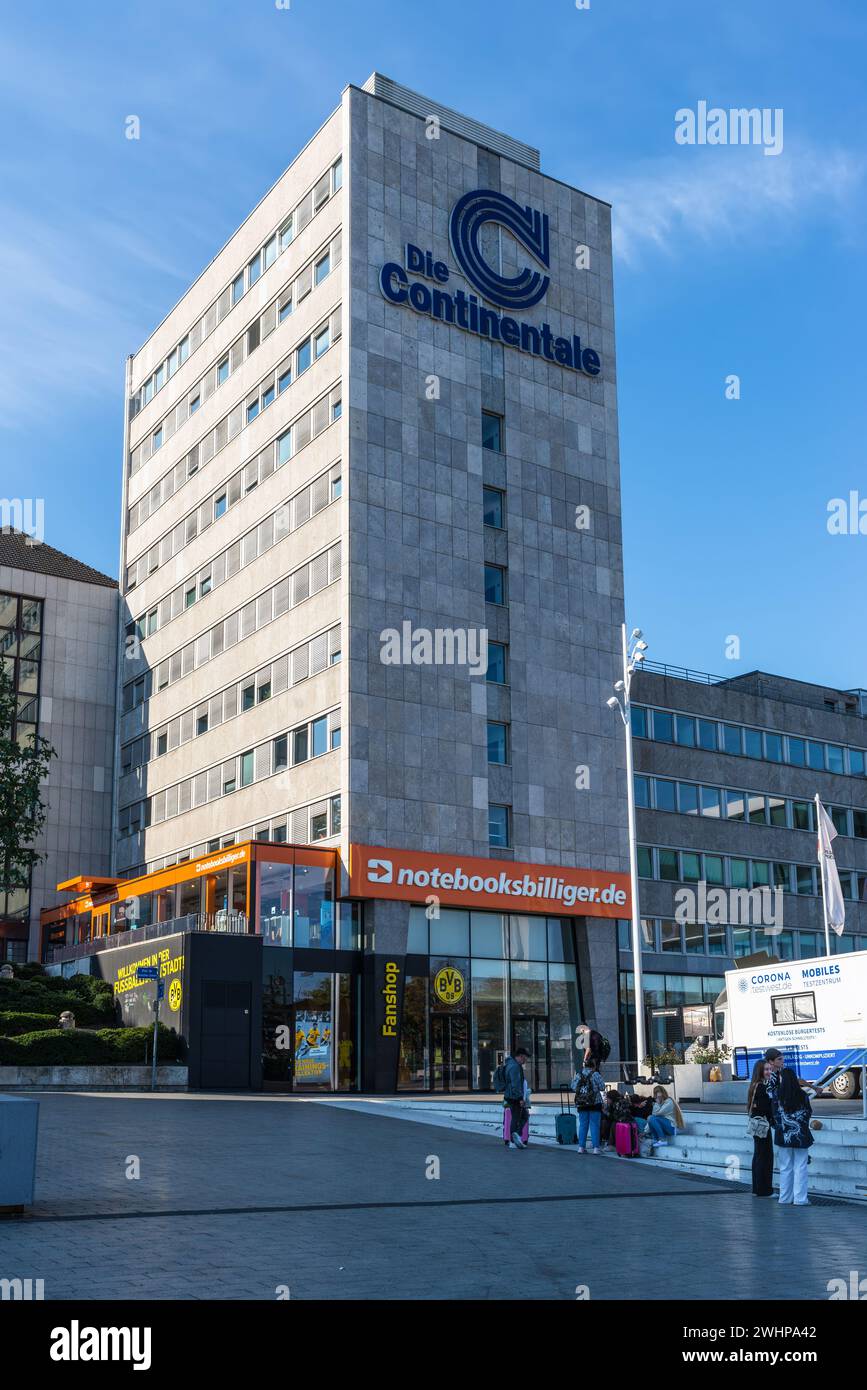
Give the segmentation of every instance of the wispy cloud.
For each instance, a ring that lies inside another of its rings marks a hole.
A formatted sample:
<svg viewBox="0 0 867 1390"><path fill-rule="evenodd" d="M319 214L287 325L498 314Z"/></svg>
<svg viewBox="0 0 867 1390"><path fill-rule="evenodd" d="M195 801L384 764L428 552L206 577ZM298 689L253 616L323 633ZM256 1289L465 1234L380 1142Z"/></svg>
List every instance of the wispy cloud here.
<svg viewBox="0 0 867 1390"><path fill-rule="evenodd" d="M724 147L684 148L680 154L645 164L601 190L613 205L613 230L615 254L623 264L636 265L653 252L678 253L697 243L718 244L753 235L763 227L786 220L800 224L819 216L834 218L843 228L854 198L864 186L865 160L843 149L821 149L787 142L783 155L773 159L763 158L760 150L753 147Z"/></svg>

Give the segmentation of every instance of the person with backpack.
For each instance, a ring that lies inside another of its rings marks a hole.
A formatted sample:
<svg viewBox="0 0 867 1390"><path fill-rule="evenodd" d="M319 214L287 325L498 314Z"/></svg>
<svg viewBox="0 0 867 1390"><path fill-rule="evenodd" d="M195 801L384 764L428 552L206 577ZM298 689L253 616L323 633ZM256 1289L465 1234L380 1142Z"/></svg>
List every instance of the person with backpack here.
<svg viewBox="0 0 867 1390"><path fill-rule="evenodd" d="M578 1114L578 1153L585 1153L587 1149L588 1129L592 1154L599 1154L601 1117L604 1105L605 1087L603 1079L598 1069L599 1063L596 1056L591 1055L583 1060L581 1067L573 1080L576 1110Z"/></svg>
<svg viewBox="0 0 867 1390"><path fill-rule="evenodd" d="M814 1142L812 1130L822 1126L813 1118L810 1100L796 1074L793 1070L785 1066L783 1056L778 1049L770 1048L764 1053L764 1060L771 1065L765 1084L770 1104L772 1127L779 1169L779 1204L805 1206L810 1205L808 1194L808 1149Z"/></svg>
<svg viewBox="0 0 867 1390"><path fill-rule="evenodd" d="M529 1058L529 1053L526 1048L517 1047L495 1071L495 1084L498 1090L502 1091L504 1099L504 1115L503 1138L506 1147L525 1148L526 1144L521 1135L530 1114L525 1103L525 1088L527 1084L524 1076L523 1065Z"/></svg>
<svg viewBox="0 0 867 1390"><path fill-rule="evenodd" d="M597 1065L607 1061L611 1050L610 1042L591 1025L585 1022L577 1028L577 1041L579 1046L583 1051L583 1060L588 1061L592 1058L597 1059Z"/></svg>

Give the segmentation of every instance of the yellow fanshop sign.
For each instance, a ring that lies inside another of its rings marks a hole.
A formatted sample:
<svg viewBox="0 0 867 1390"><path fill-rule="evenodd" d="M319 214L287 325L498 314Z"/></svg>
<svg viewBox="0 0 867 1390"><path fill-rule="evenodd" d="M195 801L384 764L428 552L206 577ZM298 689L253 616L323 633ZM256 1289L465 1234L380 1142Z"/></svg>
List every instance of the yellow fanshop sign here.
<svg viewBox="0 0 867 1390"><path fill-rule="evenodd" d="M465 991L465 980L463 975L456 967L448 966L440 969L435 975L433 984L435 996L444 1003L451 1005L458 1003L463 998Z"/></svg>

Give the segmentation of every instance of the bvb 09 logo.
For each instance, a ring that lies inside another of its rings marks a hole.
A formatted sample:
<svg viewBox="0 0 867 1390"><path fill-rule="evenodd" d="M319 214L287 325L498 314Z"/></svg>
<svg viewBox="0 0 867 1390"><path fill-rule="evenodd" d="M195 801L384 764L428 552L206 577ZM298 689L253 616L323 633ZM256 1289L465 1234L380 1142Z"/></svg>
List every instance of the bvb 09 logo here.
<svg viewBox="0 0 867 1390"><path fill-rule="evenodd" d="M434 979L434 992L438 999L447 1004L456 1004L463 998L465 990L465 981L461 972L453 967L443 967L437 973Z"/></svg>
<svg viewBox="0 0 867 1390"><path fill-rule="evenodd" d="M174 978L170 984L168 994L170 1009L175 1012L179 1011L182 1000L182 987L181 982L178 978Z"/></svg>

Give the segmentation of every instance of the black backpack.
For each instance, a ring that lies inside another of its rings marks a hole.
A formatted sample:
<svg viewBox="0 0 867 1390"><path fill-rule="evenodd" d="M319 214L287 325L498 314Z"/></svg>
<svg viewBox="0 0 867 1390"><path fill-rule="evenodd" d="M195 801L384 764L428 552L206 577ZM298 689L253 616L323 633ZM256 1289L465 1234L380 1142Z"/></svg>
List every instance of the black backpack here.
<svg viewBox="0 0 867 1390"><path fill-rule="evenodd" d="M578 1081L575 1092L575 1101L576 1109L585 1109L592 1108L600 1102L594 1082L594 1072L589 1072L585 1075L580 1075Z"/></svg>
<svg viewBox="0 0 867 1390"><path fill-rule="evenodd" d="M500 1063L496 1068L493 1077L493 1089L501 1093L505 1092L507 1084L506 1072L504 1063Z"/></svg>

